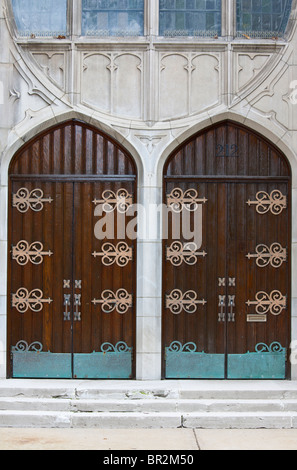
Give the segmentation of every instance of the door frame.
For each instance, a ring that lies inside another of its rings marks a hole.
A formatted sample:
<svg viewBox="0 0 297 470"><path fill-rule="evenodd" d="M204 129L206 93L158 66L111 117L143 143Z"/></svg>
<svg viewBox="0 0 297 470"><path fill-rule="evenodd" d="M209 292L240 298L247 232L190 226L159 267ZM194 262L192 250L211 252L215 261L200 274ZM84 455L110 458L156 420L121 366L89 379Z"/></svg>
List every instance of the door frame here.
<svg viewBox="0 0 297 470"><path fill-rule="evenodd" d="M162 178L163 184L162 199L164 207L166 206L166 199L167 195L166 186L168 182L190 182L198 184L214 182L227 184L230 183L286 183L288 187L288 253L287 267L288 285L287 316L288 314L288 345L286 367L286 380L291 380L292 369L292 365L289 359L291 355L292 327L292 213L293 209L292 200L292 168L288 159L282 151L268 139L258 132L244 125L228 119L209 126L192 135L174 149L167 158L163 168L163 173ZM205 134L210 130L215 129L223 125L229 123L244 131L252 133L275 150L279 154L286 164L290 172L289 176L269 176L265 177L261 176L232 176L225 175L221 176L213 175L178 175L170 176L166 174L171 160L191 142L196 138ZM161 341L162 349L162 359L161 374L163 380L171 380L166 377L166 357L164 328L164 315L166 292L165 287L166 251L166 246L167 240L163 239L162 244L162 337ZM227 355L228 327L227 322L225 322L225 339L226 343L225 358L225 378L220 380L235 380L227 378L228 372L228 353Z"/></svg>

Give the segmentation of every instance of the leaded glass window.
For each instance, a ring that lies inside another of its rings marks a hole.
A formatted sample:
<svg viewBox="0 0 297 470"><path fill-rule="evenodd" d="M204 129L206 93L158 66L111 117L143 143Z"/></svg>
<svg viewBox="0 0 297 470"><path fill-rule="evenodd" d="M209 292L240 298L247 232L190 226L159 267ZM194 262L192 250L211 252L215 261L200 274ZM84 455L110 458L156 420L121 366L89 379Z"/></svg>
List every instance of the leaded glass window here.
<svg viewBox="0 0 297 470"><path fill-rule="evenodd" d="M16 25L20 36L34 36L38 37L49 36L62 36L66 35L67 29L67 0L12 0L12 4Z"/></svg>
<svg viewBox="0 0 297 470"><path fill-rule="evenodd" d="M244 36L266 38L278 37L283 35L286 29L288 22L292 5L292 0L237 0L237 36Z"/></svg>
<svg viewBox="0 0 297 470"><path fill-rule="evenodd" d="M221 0L160 0L160 36L213 36L221 34Z"/></svg>
<svg viewBox="0 0 297 470"><path fill-rule="evenodd" d="M142 36L144 33L144 0L82 0L82 34L85 36Z"/></svg>

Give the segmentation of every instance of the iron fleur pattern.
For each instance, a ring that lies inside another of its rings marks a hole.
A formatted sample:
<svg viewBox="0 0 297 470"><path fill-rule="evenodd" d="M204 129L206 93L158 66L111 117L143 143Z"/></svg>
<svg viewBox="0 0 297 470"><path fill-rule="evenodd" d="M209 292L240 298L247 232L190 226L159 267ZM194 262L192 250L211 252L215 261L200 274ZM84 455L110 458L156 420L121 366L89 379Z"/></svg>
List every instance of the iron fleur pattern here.
<svg viewBox="0 0 297 470"><path fill-rule="evenodd" d="M43 304L50 304L54 301L51 299L44 299L43 296L44 296L43 292L39 289L32 290L31 292L24 288L20 288L16 294L12 294L12 307L17 309L19 313L23 314L26 313L29 309L34 312L37 313L43 310Z"/></svg>
<svg viewBox="0 0 297 470"><path fill-rule="evenodd" d="M196 292L191 290L184 293L181 290L177 289L172 291L169 295L166 295L166 308L170 310L173 314L177 315L182 313L183 310L187 313L196 313L198 305L206 305L207 302L203 299L199 300Z"/></svg>
<svg viewBox="0 0 297 470"><path fill-rule="evenodd" d="M16 352L35 352L39 353L43 351L43 346L40 342L36 342L32 343L29 345L26 341L22 340L20 341L19 341L13 349Z"/></svg>
<svg viewBox="0 0 297 470"><path fill-rule="evenodd" d="M30 245L27 241L21 240L17 245L12 247L12 259L16 261L20 266L25 266L30 262L35 265L39 265L43 263L44 256L48 256L50 257L54 254L50 251L44 251L44 245L40 242L34 242Z"/></svg>
<svg viewBox="0 0 297 470"><path fill-rule="evenodd" d="M185 192L180 188L175 188L167 197L167 206L170 207L173 212L177 213L181 213L184 209L188 211L193 212L197 210L199 204L203 204L207 202L207 198L199 198L197 190L193 189L189 189Z"/></svg>
<svg viewBox="0 0 297 470"><path fill-rule="evenodd" d="M133 198L131 194L125 189L121 188L116 193L112 190L108 190L104 191L102 195L102 199L94 199L93 203L96 205L102 205L103 211L107 213L111 213L116 210L120 213L125 214L129 209L133 203Z"/></svg>
<svg viewBox="0 0 297 470"><path fill-rule="evenodd" d="M115 293L110 290L106 290L102 292L101 299L95 299L91 302L95 305L102 305L102 311L105 313L111 313L115 310L120 314L124 314L132 307L133 303L132 299L132 295L128 293L125 289L120 289Z"/></svg>
<svg viewBox="0 0 297 470"><path fill-rule="evenodd" d="M257 266L261 268L267 267L270 264L272 267L277 268L281 267L283 263L287 261L287 250L278 243L274 243L269 247L263 244L258 245L256 248L256 253L254 254L249 253L246 258L250 259L255 258Z"/></svg>
<svg viewBox="0 0 297 470"><path fill-rule="evenodd" d="M255 301L249 301L245 303L249 306L256 306L256 314L263 315L269 312L274 315L277 316L281 314L283 310L287 308L287 300L286 296L282 295L280 291L274 290L269 294L265 292L261 291L256 294Z"/></svg>
<svg viewBox="0 0 297 470"><path fill-rule="evenodd" d="M26 213L30 209L34 211L34 212L38 212L42 211L44 207L44 203L52 203L54 199L50 198L45 198L42 189L35 189L30 192L27 188L22 188L17 191L17 193L13 195L13 199L12 204L15 209L16 207L18 211L22 213Z"/></svg>
<svg viewBox="0 0 297 470"><path fill-rule="evenodd" d="M250 206L255 205L257 213L262 215L268 213L269 211L274 215L280 215L283 210L287 208L287 197L278 190L273 190L270 194L264 191L261 191L256 194L256 200L252 201L248 199L247 204Z"/></svg>
<svg viewBox="0 0 297 470"><path fill-rule="evenodd" d="M178 241L174 241L171 245L166 251L166 260L171 262L174 267L181 266L184 262L188 265L195 265L198 261L198 257L206 257L207 255L206 251L199 252L197 246L194 242L184 244Z"/></svg>
<svg viewBox="0 0 297 470"><path fill-rule="evenodd" d="M198 347L197 346L195 343L191 342L187 343L183 345L181 342L177 341L173 341L170 345L168 349L169 352L173 352L177 353L184 352L193 353L197 352Z"/></svg>
<svg viewBox="0 0 297 470"><path fill-rule="evenodd" d="M106 353L122 353L131 352L133 348L129 348L127 344L123 341L121 341L114 345L110 343L106 343L102 344L101 348L101 352Z"/></svg>
<svg viewBox="0 0 297 470"><path fill-rule="evenodd" d="M123 267L127 266L130 261L132 261L133 256L132 255L132 248L130 248L126 242L119 242L116 246L109 242L102 245L102 252L95 252L91 255L94 257L102 257L102 263L106 266L111 266L116 263L119 267Z"/></svg>

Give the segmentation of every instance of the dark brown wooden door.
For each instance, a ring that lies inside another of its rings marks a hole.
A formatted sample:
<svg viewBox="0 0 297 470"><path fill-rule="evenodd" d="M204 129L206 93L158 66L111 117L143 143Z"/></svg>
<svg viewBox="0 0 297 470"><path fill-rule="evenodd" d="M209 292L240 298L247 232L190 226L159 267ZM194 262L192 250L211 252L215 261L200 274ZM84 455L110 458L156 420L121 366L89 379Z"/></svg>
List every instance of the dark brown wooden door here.
<svg viewBox="0 0 297 470"><path fill-rule="evenodd" d="M135 373L135 336L136 248L135 241L128 239L125 229L130 220L129 209L135 200L135 169L131 158L106 137L80 123L73 121L51 130L30 143L15 157L10 170L10 184L11 198L9 210L11 252L9 262L10 283L8 288L11 301L9 306L8 336L11 347L9 357L9 373L11 377L110 378L132 378Z"/></svg>
<svg viewBox="0 0 297 470"><path fill-rule="evenodd" d="M166 168L164 188L164 201L176 218L190 220L192 233L196 226L196 244L183 231L180 237L175 237L170 223L168 240L164 241L163 290L164 298L163 323L163 344L164 348L163 375L168 378L237 378L252 379L285 378L289 376L287 357L290 341L290 174L285 159L274 148L257 135L237 125L227 122L210 129L194 138L172 155Z"/></svg>

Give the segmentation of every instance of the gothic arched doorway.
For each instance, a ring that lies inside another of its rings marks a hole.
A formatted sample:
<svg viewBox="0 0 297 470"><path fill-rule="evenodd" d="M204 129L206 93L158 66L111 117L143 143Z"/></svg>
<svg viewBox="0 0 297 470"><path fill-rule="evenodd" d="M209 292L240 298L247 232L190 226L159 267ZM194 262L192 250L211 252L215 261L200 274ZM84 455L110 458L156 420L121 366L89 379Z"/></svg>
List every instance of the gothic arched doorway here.
<svg viewBox="0 0 297 470"><path fill-rule="evenodd" d="M163 246L163 378L270 379L275 378L282 379L289 378L288 348L290 344L291 226L291 171L286 158L270 143L257 133L231 121L227 121L215 125L194 136L172 153L164 167L164 202L170 210L170 219L175 220L175 224L169 223L168 237ZM172 231L180 227L180 236Z"/></svg>
<svg viewBox="0 0 297 470"><path fill-rule="evenodd" d="M11 163L9 173L9 189L11 197L9 204L9 244L11 248L8 278L9 299L8 312L8 339L9 349L8 368L10 377L50 378L135 378L135 336L136 316L135 312L136 276L136 242L127 238L125 228L129 220L128 209L136 200L136 167L132 158L123 148L101 132L79 121L69 121L46 131L28 143L16 154ZM105 224L100 224L105 217L110 223L108 236Z"/></svg>

